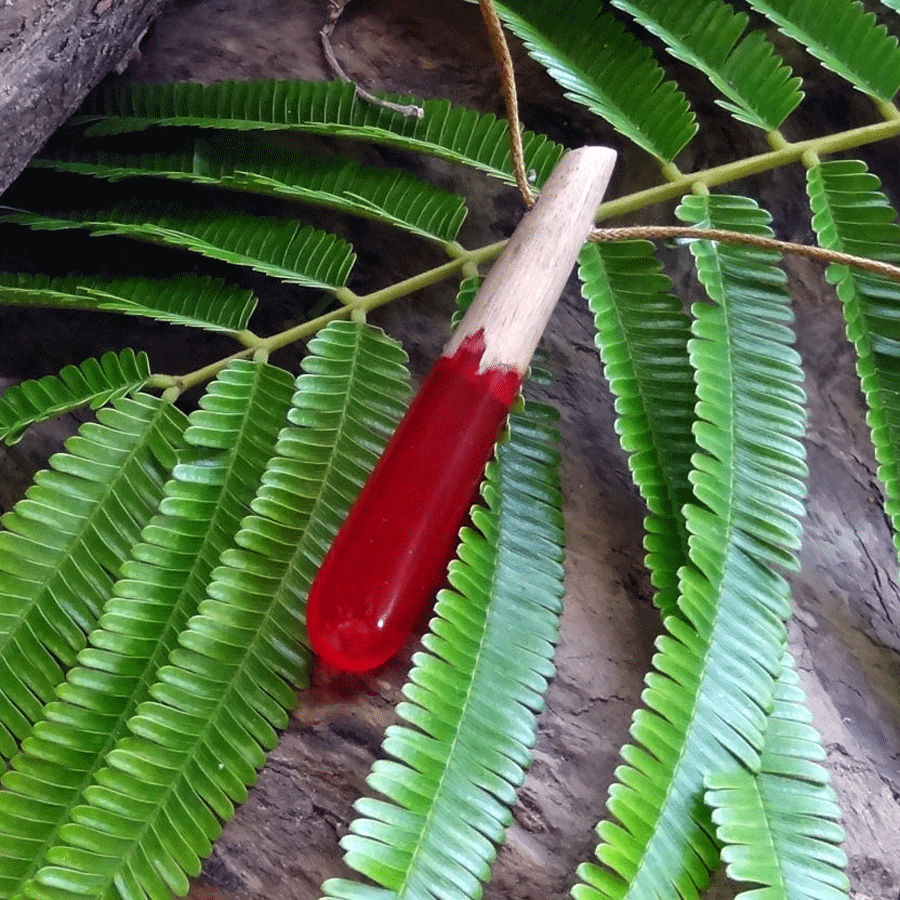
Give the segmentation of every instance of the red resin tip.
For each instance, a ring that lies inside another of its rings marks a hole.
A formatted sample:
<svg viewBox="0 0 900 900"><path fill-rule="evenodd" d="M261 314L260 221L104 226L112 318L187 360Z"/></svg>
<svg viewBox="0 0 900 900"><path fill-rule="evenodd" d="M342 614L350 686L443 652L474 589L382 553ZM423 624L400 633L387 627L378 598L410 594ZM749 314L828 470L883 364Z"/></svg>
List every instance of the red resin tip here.
<svg viewBox="0 0 900 900"><path fill-rule="evenodd" d="M473 501L500 428L519 389L523 377L514 369L491 368L478 372L485 345L480 332L467 338L453 355L440 357L414 400L335 539L312 586L307 605L307 627L313 649L324 663L343 671L364 672L383 664L399 650L444 578L458 539L458 532Z"/></svg>

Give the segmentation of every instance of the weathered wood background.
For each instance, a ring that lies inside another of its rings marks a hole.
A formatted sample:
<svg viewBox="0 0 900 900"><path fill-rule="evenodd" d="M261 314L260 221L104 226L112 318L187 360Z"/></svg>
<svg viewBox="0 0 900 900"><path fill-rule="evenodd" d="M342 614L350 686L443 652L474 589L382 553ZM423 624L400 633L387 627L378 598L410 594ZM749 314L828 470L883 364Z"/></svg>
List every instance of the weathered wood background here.
<svg viewBox="0 0 900 900"><path fill-rule="evenodd" d="M487 893L492 898L560 898L568 892L577 863L589 857L620 746L626 739L659 628L641 559L641 509L613 431L612 404L600 370L588 313L571 284L546 337L557 382L549 392L560 406L568 543L568 587L556 679L550 691L534 761ZM900 630L896 567L856 381L831 289L812 264L788 263L808 378L811 418L808 446L812 470L803 573L795 579L797 613L789 632L845 814L851 878L857 900L894 900L900 891L900 754L898 701ZM246 803L228 825L191 894L198 898L314 898L324 877L346 874L338 846L388 723L413 649L411 644L399 659L369 678L318 683L301 697L294 719ZM316 36L326 13L324 0L182 0L172 3L152 28L126 78L173 81L327 76ZM368 87L450 98L500 113L493 66L476 9L460 1L353 0L335 32L335 50L348 71ZM139 330L116 319L89 317L90 327L73 327L71 318L0 311L0 378L39 374L97 351L144 339L160 371L189 369L197 337L178 338L168 329ZM571 145L616 140L581 109L565 101L547 77L517 51L525 123ZM521 212L518 196L473 174L441 164L412 160L410 164L473 199L462 241L470 247L510 234ZM404 342L420 374L445 340L451 291L445 286L383 309L376 320ZM360 292L414 273L424 266L422 248L361 224L351 234L361 253L354 286ZM738 185L773 212L779 237L810 240L800 167ZM77 422L72 416L0 452L0 510L20 497L28 478ZM841 94L816 67L805 72L809 95L803 137L870 117L858 99ZM683 166L698 166L744 154L753 137L716 118ZM634 150L620 155L612 196L657 182L653 166ZM896 144L864 151L896 200ZM669 270L688 295L693 289L685 255L672 250ZM408 161L401 153L365 149L368 160ZM642 221L670 221L671 209L645 210ZM700 86L694 94L702 116L716 115ZM4 268L15 267L17 250L6 244ZM714 896L729 896L720 878ZM282 295L276 318L290 305ZM56 111L52 92L44 102Z"/></svg>

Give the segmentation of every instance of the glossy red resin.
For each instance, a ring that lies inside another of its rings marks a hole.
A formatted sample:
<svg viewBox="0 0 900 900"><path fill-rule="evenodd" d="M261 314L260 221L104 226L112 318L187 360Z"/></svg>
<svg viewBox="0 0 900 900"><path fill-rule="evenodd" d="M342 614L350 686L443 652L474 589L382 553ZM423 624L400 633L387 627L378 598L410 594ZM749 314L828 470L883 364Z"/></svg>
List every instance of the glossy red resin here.
<svg viewBox="0 0 900 900"><path fill-rule="evenodd" d="M452 357L440 357L400 424L331 547L309 594L306 623L313 648L323 662L342 671L363 672L381 665L399 650L444 578L458 540L458 532L472 502L500 428L519 389L522 377L513 369L493 368L477 373L484 347L480 334L467 339Z"/></svg>

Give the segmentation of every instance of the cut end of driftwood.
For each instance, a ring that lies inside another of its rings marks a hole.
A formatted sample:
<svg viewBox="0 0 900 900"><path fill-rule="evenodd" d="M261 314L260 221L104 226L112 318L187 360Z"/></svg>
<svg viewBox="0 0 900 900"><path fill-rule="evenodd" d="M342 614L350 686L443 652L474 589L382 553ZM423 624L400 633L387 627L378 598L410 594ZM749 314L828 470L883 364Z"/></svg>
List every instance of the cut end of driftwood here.
<svg viewBox="0 0 900 900"><path fill-rule="evenodd" d="M525 214L443 352L443 356L452 356L466 339L481 333L485 347L480 368L510 368L524 374L575 263L579 252L594 224L594 217L607 188L616 159L615 151L602 147L584 147L568 153L561 159L547 181L534 207Z"/></svg>

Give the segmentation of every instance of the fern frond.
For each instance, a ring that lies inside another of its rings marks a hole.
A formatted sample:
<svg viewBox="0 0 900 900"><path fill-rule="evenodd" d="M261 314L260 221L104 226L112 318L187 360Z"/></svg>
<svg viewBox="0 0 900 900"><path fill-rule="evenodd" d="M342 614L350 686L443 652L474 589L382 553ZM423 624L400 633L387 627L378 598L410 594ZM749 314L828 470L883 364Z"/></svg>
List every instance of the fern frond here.
<svg viewBox="0 0 900 900"><path fill-rule="evenodd" d="M578 899L698 896L718 858L710 817L702 802L705 776L745 768L758 771L768 712L785 642L784 618L789 614L788 585L768 563L791 564L801 537L804 414L799 359L791 347L790 308L783 274L773 266L773 254L702 241L694 244L698 273L714 304L695 306L694 335L689 351L696 373L698 403L695 436L703 452L695 454L691 480L701 506L686 507L691 563L681 569L680 617L668 616L643 698L649 708L637 711L631 728L635 745L625 746L607 807L618 822L601 822L597 857L604 867L586 863L578 870L584 882L572 891ZM747 199L706 196L685 198L678 214L693 224L767 234L766 215Z"/></svg>
<svg viewBox="0 0 900 900"><path fill-rule="evenodd" d="M734 12L731 6L719 0L683 0L675 4L666 0L613 0L614 5L627 12L652 33L664 41L672 55L703 72L726 99L716 102L740 120L765 131L777 129L801 100L800 81L774 52L762 31L753 31L743 37L748 19L746 14Z"/></svg>
<svg viewBox="0 0 900 900"><path fill-rule="evenodd" d="M42 718L5 775L0 796L0 846L26 841L27 851L0 855L0 896L10 900L28 895L28 882L73 828L68 816L105 762L107 753L130 736L128 724L138 705L149 699L158 672L177 643L177 637L206 595L210 574L222 552L230 546L272 454L291 399L293 380L287 371L237 360L223 370L200 400L200 408L190 416L184 438L190 447L175 466L157 515L150 521L129 558L122 565L122 575L75 666L57 691L58 699L46 705ZM36 805L43 811L37 820L27 812Z"/></svg>
<svg viewBox="0 0 900 900"><path fill-rule="evenodd" d="M731 879L765 885L737 895L744 900L846 900L850 884L845 872L847 858L839 846L845 834L837 822L841 815L827 770L817 762L825 758L820 736L812 725L791 655L786 651L775 687L773 710L769 717L760 770L755 776L746 770L707 778L706 802L711 806L718 839L723 844L722 857Z"/></svg>
<svg viewBox="0 0 900 900"><path fill-rule="evenodd" d="M691 431L696 397L687 348L691 329L679 298L670 293L670 284L654 255L653 245L643 241L586 245L581 254L579 270L583 293L595 318L596 339L610 387L616 397L617 429L635 481L650 511L645 520L646 563L657 591L654 600L664 616L677 613L678 571L688 558L688 534L681 509L694 498L687 478L697 446Z"/></svg>
<svg viewBox="0 0 900 900"><path fill-rule="evenodd" d="M164 280L154 280L142 278L104 278L92 276L70 276L54 278L43 275L0 273L0 304L31 306L46 306L108 311L151 318L185 326L239 332L244 330L255 308L257 300L252 291L210 277L185 274Z"/></svg>
<svg viewBox="0 0 900 900"><path fill-rule="evenodd" d="M140 531L157 509L168 474L175 462L175 450L183 445L184 417L170 404L142 394L97 411L98 423L86 423L66 445L66 452L51 457L50 468L38 474L26 497L1 519L6 530L0 533L0 674L0 754L7 761L42 715L42 711L85 643Z"/></svg>
<svg viewBox="0 0 900 900"><path fill-rule="evenodd" d="M664 162L671 162L691 139L697 130L695 118L684 95L672 81L667 81L648 49L640 44L610 15L598 11L598 4L592 0L545 0L541 3L530 3L525 0L504 0L496 4L499 16L524 43L528 51L566 91L565 97L583 105L607 121L633 142Z"/></svg>
<svg viewBox="0 0 900 900"><path fill-rule="evenodd" d="M91 358L78 365L65 366L59 374L22 382L9 388L0 395L0 440L10 444L19 441L30 425L85 406L96 409L139 389L150 377L149 361L145 353L127 349L119 353L107 352L99 360Z"/></svg>
<svg viewBox="0 0 900 900"><path fill-rule="evenodd" d="M884 101L890 101L900 88L900 49L897 38L889 34L884 26L877 23L875 15L867 11L858 0L748 0L751 6L774 22L782 32L799 43L825 66L852 84L862 92Z"/></svg>
<svg viewBox="0 0 900 900"><path fill-rule="evenodd" d="M188 249L211 258L250 268L292 284L321 289L337 289L345 284L355 258L352 248L347 242L328 232L283 219L220 211L196 211L189 215L180 214L173 209L156 204L140 203L108 210L103 209L75 211L47 215L27 212L11 212L0 215L0 221L22 224L37 230L61 230L71 228L87 228L96 236L119 235Z"/></svg>
<svg viewBox="0 0 900 900"><path fill-rule="evenodd" d="M88 113L80 120L92 122L88 134L111 134L142 130L155 125L186 126L235 130L284 130L365 140L427 154L474 167L508 183L514 183L505 121L439 100L420 100L408 97L395 98L402 102L414 102L425 110L422 119L405 116L356 100L354 86L341 82L310 82L287 80L248 82L221 81L207 86L195 83L153 84L139 82L107 88L96 95ZM535 185L543 184L565 149L541 135L524 132L523 143L526 169L533 171Z"/></svg>
<svg viewBox="0 0 900 900"><path fill-rule="evenodd" d="M291 685L304 679L308 656L303 647L303 603L308 586L341 520L400 415L407 386L400 347L370 327L342 321L329 326L311 342L288 417L295 424L282 430L250 514L243 519L234 547L223 554L196 615L192 617L150 691L153 699L141 704L128 724L133 736L121 739L85 796L87 802L71 811L72 824L61 831L65 843L47 852L48 863L28 885L27 894L34 900L113 895L160 898L187 891L186 874L199 871L199 861L220 829L219 819L227 819L255 776L296 698ZM217 432L197 423L205 435Z"/></svg>
<svg viewBox="0 0 900 900"><path fill-rule="evenodd" d="M393 224L419 236L444 243L455 239L466 214L465 201L461 196L441 189L401 171L362 166L351 160L338 157L315 157L234 137L226 141L196 141L192 148L179 152L160 152L127 155L108 152L72 152L32 161L32 166L91 175L115 181L129 177L152 176L212 185L302 201Z"/></svg>
<svg viewBox="0 0 900 900"><path fill-rule="evenodd" d="M868 407L867 419L879 467L878 474L886 493L885 509L893 524L895 545L900 549L900 366L900 285L884 277L831 264L827 271L828 280L834 284L844 309L848 337L856 350L856 366ZM864 163L852 160L834 160L809 168L807 184L813 216L812 224L821 246L853 253L896 264L900 262L900 233L894 209L880 188L878 178L868 172Z"/></svg>
<svg viewBox="0 0 900 900"><path fill-rule="evenodd" d="M702 241L691 244L701 282L718 307L695 306L695 340L691 359L698 373L697 441L707 455L695 457L694 489L697 497L730 529L741 529L734 537L743 551L761 563L770 562L796 570L795 550L799 549L806 469L801 441L805 426L803 380L797 352L790 346L793 339L792 318L783 273L772 264L773 254ZM689 197L684 199L677 213L687 224L736 230L770 237L767 214L743 197ZM707 516L697 506L686 515L699 552L705 529L698 520L696 529L691 527L691 515ZM722 435L744 428L746 447L728 445ZM735 371L730 384L715 368L717 356ZM722 345L722 333L730 335L727 347ZM742 481L729 473L739 467Z"/></svg>
<svg viewBox="0 0 900 900"><path fill-rule="evenodd" d="M463 529L458 560L450 565L451 590L440 593L428 634L422 639L428 652L417 653L398 713L408 724L389 727L383 749L395 759L376 761L367 782L388 799L362 798L355 807L360 814L341 843L348 864L400 898L477 898L511 817L510 809L529 762L544 694L553 671L552 659L563 593L562 538L553 409L528 405L510 418L510 435L488 468L483 491L488 508L473 507L473 528ZM370 886L334 878L323 885L324 893L342 900L370 898Z"/></svg>

